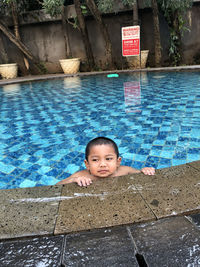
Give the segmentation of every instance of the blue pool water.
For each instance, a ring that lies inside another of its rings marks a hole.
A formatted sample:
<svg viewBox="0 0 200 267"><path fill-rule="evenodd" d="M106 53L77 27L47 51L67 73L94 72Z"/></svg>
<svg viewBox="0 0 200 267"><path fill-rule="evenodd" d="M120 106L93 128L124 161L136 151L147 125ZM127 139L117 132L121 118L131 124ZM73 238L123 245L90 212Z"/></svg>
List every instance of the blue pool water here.
<svg viewBox="0 0 200 267"><path fill-rule="evenodd" d="M105 75L74 77L29 83L8 85L0 87L0 188L5 189L46 185L51 185L65 178L77 170L84 168L83 162L85 146L90 139L99 136L106 136L115 140L119 147L120 153L123 159L122 163L139 169L145 166L151 166L158 168L173 166L200 159L200 72L143 72L141 73L120 73L118 77L109 78Z"/></svg>

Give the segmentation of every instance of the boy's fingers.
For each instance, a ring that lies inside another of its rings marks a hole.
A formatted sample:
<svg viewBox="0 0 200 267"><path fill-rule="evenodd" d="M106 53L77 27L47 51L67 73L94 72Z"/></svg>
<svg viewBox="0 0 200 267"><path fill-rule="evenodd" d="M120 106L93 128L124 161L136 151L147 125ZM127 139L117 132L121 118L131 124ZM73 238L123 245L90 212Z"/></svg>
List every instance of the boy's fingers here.
<svg viewBox="0 0 200 267"><path fill-rule="evenodd" d="M77 184L80 186L82 186L82 181L78 181Z"/></svg>
<svg viewBox="0 0 200 267"><path fill-rule="evenodd" d="M154 175L155 173L155 169L150 167L151 168L145 168L143 169L143 173L146 175Z"/></svg>
<svg viewBox="0 0 200 267"><path fill-rule="evenodd" d="M91 184L92 182L92 180L90 179L83 179L85 178L78 180L77 183L79 186L87 186Z"/></svg>

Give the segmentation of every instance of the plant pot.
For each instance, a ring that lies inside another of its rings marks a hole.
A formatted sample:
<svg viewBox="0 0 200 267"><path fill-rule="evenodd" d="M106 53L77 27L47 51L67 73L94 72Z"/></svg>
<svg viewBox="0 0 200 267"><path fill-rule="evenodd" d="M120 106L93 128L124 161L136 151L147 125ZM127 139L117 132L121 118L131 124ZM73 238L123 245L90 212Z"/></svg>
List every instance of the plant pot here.
<svg viewBox="0 0 200 267"><path fill-rule="evenodd" d="M8 79L15 78L17 77L18 67L16 63L12 63L10 64L1 64L0 67L0 75L1 75L3 79Z"/></svg>
<svg viewBox="0 0 200 267"><path fill-rule="evenodd" d="M80 67L80 58L74 58L70 59L63 59L59 60L59 61L64 73L67 74L74 74L78 72Z"/></svg>
<svg viewBox="0 0 200 267"><path fill-rule="evenodd" d="M141 67L140 64L140 56L132 56L126 57L128 63L128 67L132 69L133 68L144 68L146 67L147 57L148 59L149 50L142 50L141 53Z"/></svg>

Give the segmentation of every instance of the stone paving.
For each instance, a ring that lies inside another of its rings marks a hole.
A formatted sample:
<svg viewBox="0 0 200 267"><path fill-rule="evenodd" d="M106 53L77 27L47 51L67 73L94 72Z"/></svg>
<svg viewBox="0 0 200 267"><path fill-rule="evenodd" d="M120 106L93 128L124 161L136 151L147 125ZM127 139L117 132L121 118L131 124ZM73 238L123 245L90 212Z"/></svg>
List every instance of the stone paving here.
<svg viewBox="0 0 200 267"><path fill-rule="evenodd" d="M137 174L98 181L87 187L83 188L74 184L21 189L3 190L0 196L1 213L0 218L0 251L0 266L196 266L200 266L200 237L199 233L200 227L200 161L189 164L158 170L154 176L146 176L142 174Z"/></svg>

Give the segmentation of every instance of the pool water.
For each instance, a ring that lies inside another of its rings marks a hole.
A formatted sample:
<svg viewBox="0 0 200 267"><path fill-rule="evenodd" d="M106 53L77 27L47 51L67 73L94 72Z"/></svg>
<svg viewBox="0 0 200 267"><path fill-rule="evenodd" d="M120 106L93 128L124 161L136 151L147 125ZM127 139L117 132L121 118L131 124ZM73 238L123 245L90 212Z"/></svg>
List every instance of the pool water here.
<svg viewBox="0 0 200 267"><path fill-rule="evenodd" d="M39 186L44 185L52 185L84 167L84 150L88 141L98 136L106 136L115 140L118 145L123 164L139 169L145 166L152 166L156 168L162 168L182 164L200 159L200 72L156 72L120 73L118 77L108 78L106 74L91 76L76 77L8 85L0 87L0 189L6 189Z"/></svg>

